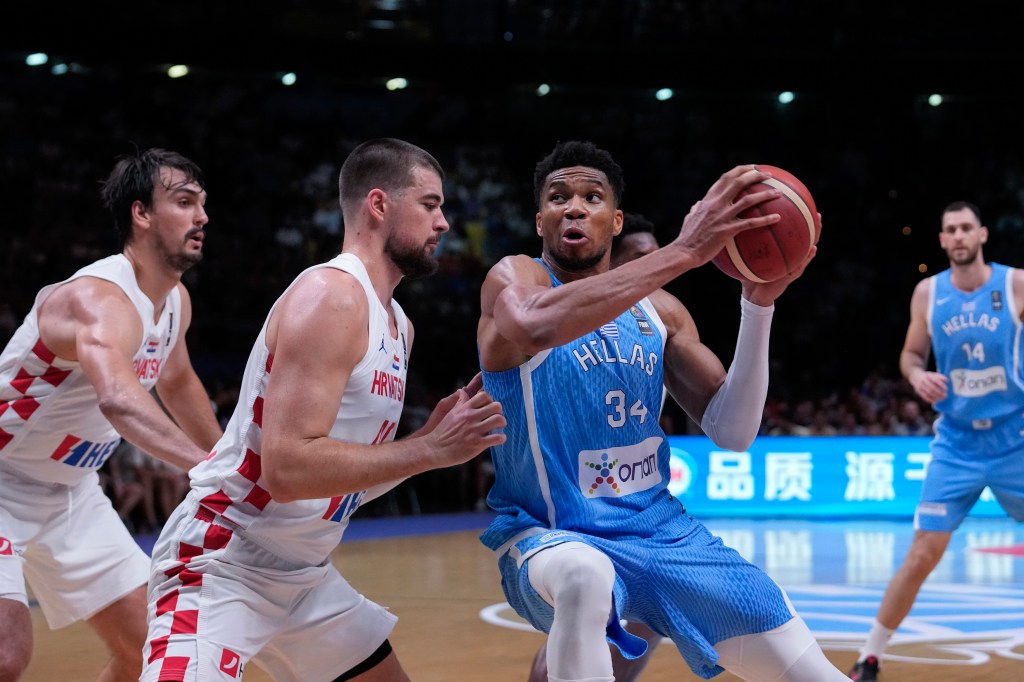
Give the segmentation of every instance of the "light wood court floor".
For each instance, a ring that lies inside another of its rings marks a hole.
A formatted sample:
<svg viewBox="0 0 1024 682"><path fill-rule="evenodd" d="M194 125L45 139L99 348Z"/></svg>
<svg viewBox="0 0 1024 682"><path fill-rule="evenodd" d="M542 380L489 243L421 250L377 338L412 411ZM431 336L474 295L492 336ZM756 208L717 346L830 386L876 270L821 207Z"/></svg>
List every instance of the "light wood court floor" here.
<svg viewBox="0 0 1024 682"><path fill-rule="evenodd" d="M402 663L415 682L524 682L533 654L544 639L541 634L483 621L480 611L504 602L494 558L477 540L478 531L473 530L371 540L346 540L335 554L335 561L352 584L370 598L392 609L401 618L391 639ZM72 682L93 680L105 657L98 639L82 623L53 633L47 629L37 608L33 608L36 642L33 661L24 680L28 682ZM1024 654L1024 648L1009 640L1010 657L995 655L981 665L939 665L920 662L885 662L882 680L886 682L971 682L1024 680L1024 657L1013 659ZM688 670L672 645L661 644L642 679L646 682L686 682L700 680ZM849 646L844 650L826 650L827 656L841 669L846 671L856 656ZM920 648L926 658L936 656L934 643L896 646L897 653L918 656ZM245 671L245 682L262 682L271 679L253 664ZM501 618L512 622L518 620L509 609L499 609ZM733 682L739 678L725 673L716 680ZM1024 628L1024 622L1006 623L1006 627ZM940 655L963 658L962 654L947 652ZM794 596L797 609L801 610L800 596Z"/></svg>

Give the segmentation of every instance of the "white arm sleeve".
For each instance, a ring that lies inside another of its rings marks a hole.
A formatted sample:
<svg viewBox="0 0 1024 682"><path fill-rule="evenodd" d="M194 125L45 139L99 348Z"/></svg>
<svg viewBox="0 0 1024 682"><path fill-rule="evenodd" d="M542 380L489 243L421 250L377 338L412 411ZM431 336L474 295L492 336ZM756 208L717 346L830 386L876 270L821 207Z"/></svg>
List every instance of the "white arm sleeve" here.
<svg viewBox="0 0 1024 682"><path fill-rule="evenodd" d="M704 413L700 427L716 445L729 450L740 451L747 449L754 440L760 428L769 380L768 352L771 323L775 306L762 307L741 298L741 318L735 354L724 383L711 399Z"/></svg>

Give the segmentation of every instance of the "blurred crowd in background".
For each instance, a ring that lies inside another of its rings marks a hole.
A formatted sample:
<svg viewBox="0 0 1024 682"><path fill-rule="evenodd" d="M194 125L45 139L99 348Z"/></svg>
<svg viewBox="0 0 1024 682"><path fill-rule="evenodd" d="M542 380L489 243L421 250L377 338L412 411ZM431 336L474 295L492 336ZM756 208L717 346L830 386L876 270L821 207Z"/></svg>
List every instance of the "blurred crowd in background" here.
<svg viewBox="0 0 1024 682"><path fill-rule="evenodd" d="M753 2L495 3L502 11L484 13L476 2L397 2L421 13L443 9L433 20L442 37L406 31L402 47L415 59L417 46L440 40L444 46L474 17L483 18L465 36L529 46L533 66L550 58L550 91L540 97L537 79L509 80L507 63L488 79L479 64L410 79L407 89L387 91L378 80L360 76L363 63L325 63L286 88L268 67L206 66L177 81L137 60L79 66L62 75L24 65L23 54L3 53L0 68L0 194L3 204L0 250L0 343L6 343L41 288L116 250L112 221L99 203L98 186L120 154L152 146L174 149L194 159L206 172L209 220L204 261L184 276L195 306L189 349L223 421L230 417L246 356L272 302L300 270L337 254L345 231L337 201L337 173L349 150L367 138L394 135L433 152L446 170L444 209L452 228L440 245L440 270L430 278L402 283L396 295L416 325L403 430L412 429L438 400L477 372L475 340L480 284L488 268L509 252L538 255L539 239L534 230L533 165L561 139L589 139L612 152L626 173L624 208L652 219L662 244L671 240L687 212L722 172L739 163L770 163L795 173L811 189L824 220L819 257L778 302L772 337L771 387L761 432L772 435L929 435L934 414L901 379L897 369L914 283L947 266L937 238L941 208L957 199L977 203L991 232L986 258L1024 267L1024 164L1016 94L968 88L933 107L911 83L850 89L820 81L781 104L777 87L749 80L684 88L665 101L655 99L639 48L665 38L691 38L686 55L707 46L708 30L744 26L769 4ZM690 308L705 342L729 365L739 319L739 284L709 265L684 275L668 287ZM380 503L393 512L473 509L486 491L486 456L463 467L422 475ZM118 459L133 471L108 471L111 493L120 485L127 516L141 527L161 523L163 498L180 495L180 481L153 485L164 472L145 471L131 451ZM551 52L545 45L615 34L623 25L633 28L621 37L634 51L590 50L580 62ZM850 8L843 29L816 35L809 45L819 51L859 45L871 32L866 17ZM696 425L670 406L664 422L675 434L697 433ZM300 8L313 13L324 3L290 2L292 25ZM776 20L794 12L793 3L770 3ZM138 496L133 481L150 491Z"/></svg>

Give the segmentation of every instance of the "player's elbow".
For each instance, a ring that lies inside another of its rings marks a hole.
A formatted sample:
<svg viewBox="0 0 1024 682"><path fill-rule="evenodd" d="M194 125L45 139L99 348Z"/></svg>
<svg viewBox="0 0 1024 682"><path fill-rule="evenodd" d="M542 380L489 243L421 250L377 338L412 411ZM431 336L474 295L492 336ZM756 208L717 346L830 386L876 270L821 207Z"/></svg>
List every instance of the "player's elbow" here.
<svg viewBox="0 0 1024 682"><path fill-rule="evenodd" d="M742 452L748 450L753 443L756 437L756 432L752 434L727 433L717 433L713 436L708 434L716 446L722 449L735 452Z"/></svg>
<svg viewBox="0 0 1024 682"><path fill-rule="evenodd" d="M548 324L541 321L517 320L505 325L499 325L499 332L502 336L511 341L526 354L531 356L559 345L558 328L555 324Z"/></svg>
<svg viewBox="0 0 1024 682"><path fill-rule="evenodd" d="M282 454L271 446L264 445L261 461L262 484L273 500L279 503L292 502L302 498L297 494L297 488L294 482L294 477L290 475L290 470Z"/></svg>

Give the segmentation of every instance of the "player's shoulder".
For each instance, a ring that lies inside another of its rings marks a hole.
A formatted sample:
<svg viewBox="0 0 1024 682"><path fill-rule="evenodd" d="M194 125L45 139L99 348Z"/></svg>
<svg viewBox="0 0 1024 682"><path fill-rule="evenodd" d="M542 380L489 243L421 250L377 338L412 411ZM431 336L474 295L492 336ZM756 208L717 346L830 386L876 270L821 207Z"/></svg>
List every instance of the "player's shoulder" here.
<svg viewBox="0 0 1024 682"><path fill-rule="evenodd" d="M523 254L512 254L502 258L489 269L486 279L492 282L498 281L506 283L519 282L550 283L550 277L545 267L536 258Z"/></svg>
<svg viewBox="0 0 1024 682"><path fill-rule="evenodd" d="M330 267L311 268L297 276L282 298L282 305L297 305L310 310L337 309L352 311L367 310L367 293L359 279L355 274L342 269Z"/></svg>

